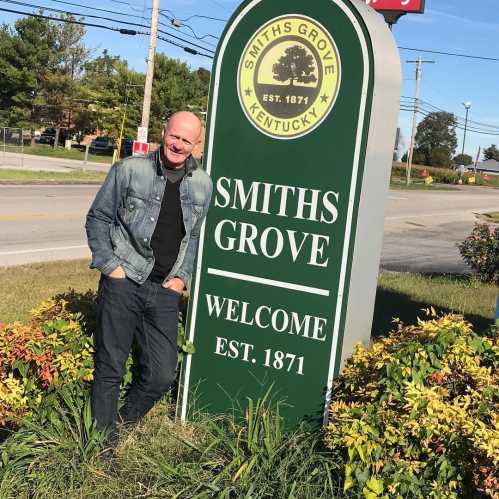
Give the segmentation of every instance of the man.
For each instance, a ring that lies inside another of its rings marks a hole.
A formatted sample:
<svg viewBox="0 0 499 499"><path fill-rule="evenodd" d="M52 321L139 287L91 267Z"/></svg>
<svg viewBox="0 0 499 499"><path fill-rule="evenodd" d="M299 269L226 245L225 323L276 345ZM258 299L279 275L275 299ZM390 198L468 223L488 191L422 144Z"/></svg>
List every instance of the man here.
<svg viewBox="0 0 499 499"><path fill-rule="evenodd" d="M86 226L88 241L93 256L91 268L97 268L101 273L97 302L97 330L95 340L95 370L92 394L92 410L99 429L107 429L115 436L119 391L125 370L125 366L134 338L137 346L139 378L131 387L119 416L126 422L135 422L148 412L174 381L177 363L177 337L178 307L180 296L192 273L201 225L207 213L212 191L211 179L197 164L191 153L200 140L202 127L200 120L191 112L178 112L171 117L163 133L163 144L157 151L146 156L126 158L112 166L87 215Z"/></svg>

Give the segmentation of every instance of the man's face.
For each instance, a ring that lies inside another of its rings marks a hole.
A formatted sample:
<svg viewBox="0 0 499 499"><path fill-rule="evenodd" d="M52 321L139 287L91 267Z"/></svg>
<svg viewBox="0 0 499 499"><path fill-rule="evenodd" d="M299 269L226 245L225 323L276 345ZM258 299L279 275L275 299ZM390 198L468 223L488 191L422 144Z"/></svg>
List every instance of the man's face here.
<svg viewBox="0 0 499 499"><path fill-rule="evenodd" d="M200 131L200 126L198 121L188 116L173 116L170 121L165 131L163 147L164 155L168 163L174 167L181 167L192 152L199 139Z"/></svg>

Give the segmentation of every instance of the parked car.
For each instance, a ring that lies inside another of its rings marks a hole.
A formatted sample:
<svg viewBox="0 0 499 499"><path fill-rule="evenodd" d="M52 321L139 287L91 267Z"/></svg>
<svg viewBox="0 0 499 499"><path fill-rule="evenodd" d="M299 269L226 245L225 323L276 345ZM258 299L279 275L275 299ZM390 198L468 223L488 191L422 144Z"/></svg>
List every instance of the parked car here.
<svg viewBox="0 0 499 499"><path fill-rule="evenodd" d="M122 157L131 156L133 153L133 139L128 138L124 138L122 141L121 146L121 155Z"/></svg>
<svg viewBox="0 0 499 499"><path fill-rule="evenodd" d="M53 145L55 140L56 133L56 129L52 127L45 129L40 135L38 139L38 143L43 144ZM58 141L59 145L64 145L65 141L68 137L68 130L65 128L60 128Z"/></svg>
<svg viewBox="0 0 499 499"><path fill-rule="evenodd" d="M47 128L41 133L39 138L38 141L40 144L46 144L53 145L55 140L56 131L55 128Z"/></svg>
<svg viewBox="0 0 499 499"><path fill-rule="evenodd" d="M108 137L98 137L92 141L89 150L90 154L112 154L115 146L114 140Z"/></svg>

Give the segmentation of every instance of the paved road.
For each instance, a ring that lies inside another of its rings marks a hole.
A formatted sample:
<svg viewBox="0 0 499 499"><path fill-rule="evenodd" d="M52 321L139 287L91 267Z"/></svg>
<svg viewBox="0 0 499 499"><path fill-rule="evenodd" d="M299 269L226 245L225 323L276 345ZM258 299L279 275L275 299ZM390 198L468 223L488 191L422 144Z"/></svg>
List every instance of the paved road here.
<svg viewBox="0 0 499 499"><path fill-rule="evenodd" d="M470 232L476 219L475 213L499 211L499 190L476 187L464 187L458 191L391 191L387 205L382 263L382 269L398 271L459 273L465 270L455 244L463 240ZM0 186L0 265L12 265L40 261L89 257L83 225L85 214L99 186Z"/></svg>
<svg viewBox="0 0 499 499"><path fill-rule="evenodd" d="M471 231L477 219L476 214L499 210L499 190L487 188L464 186L455 191L391 191L386 211L384 241L381 265L383 269L396 271L450 273L462 273L468 270L461 258L456 244L463 241Z"/></svg>
<svg viewBox="0 0 499 499"><path fill-rule="evenodd" d="M33 170L37 171L41 170L48 171L63 171L67 172L73 170L79 170L83 169L95 171L102 171L107 172L111 164L91 162L84 164L83 161L60 158L55 158L40 156L7 152L0 151L0 168L18 169Z"/></svg>
<svg viewBox="0 0 499 499"><path fill-rule="evenodd" d="M62 259L85 258L90 256L86 243L84 227L84 218L93 197L98 190L98 186L65 186L61 185L49 186L14 186L0 185L0 265L9 265Z"/></svg>

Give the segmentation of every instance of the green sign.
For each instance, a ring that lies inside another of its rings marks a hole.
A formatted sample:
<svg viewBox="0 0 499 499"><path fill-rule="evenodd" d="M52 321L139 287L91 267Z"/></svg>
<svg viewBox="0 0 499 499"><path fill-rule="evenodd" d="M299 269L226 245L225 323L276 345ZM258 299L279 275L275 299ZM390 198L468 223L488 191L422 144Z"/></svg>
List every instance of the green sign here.
<svg viewBox="0 0 499 499"><path fill-rule="evenodd" d="M304 419L320 423L327 412L331 384L356 342L369 340L382 239L384 205L387 194L395 134L400 82L399 58L392 37L381 16L358 0L249 0L241 5L230 21L219 44L212 77L205 163L214 184L212 204L200 236L200 247L192 290L187 332L197 351L185 360L180 385L179 414L184 420L194 408L219 413L243 406L248 396L256 400L272 385L274 396L290 404L285 415L290 423Z"/></svg>

